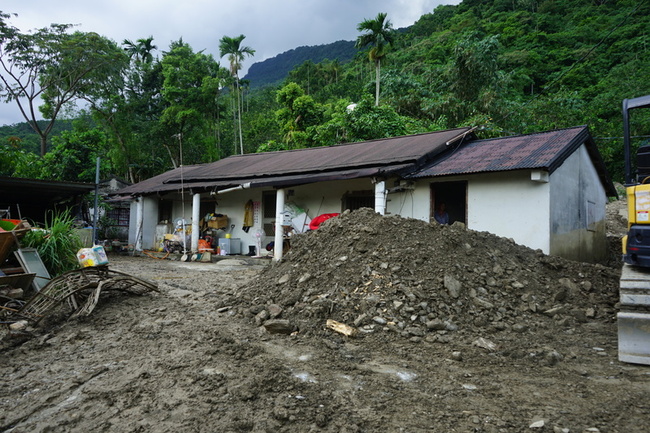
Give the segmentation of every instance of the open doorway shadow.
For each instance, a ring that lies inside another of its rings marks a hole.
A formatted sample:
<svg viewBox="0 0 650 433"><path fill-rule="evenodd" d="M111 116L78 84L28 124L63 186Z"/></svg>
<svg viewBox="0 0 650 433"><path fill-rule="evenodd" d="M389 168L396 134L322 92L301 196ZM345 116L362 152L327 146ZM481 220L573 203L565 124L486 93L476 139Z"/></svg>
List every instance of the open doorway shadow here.
<svg viewBox="0 0 650 433"><path fill-rule="evenodd" d="M430 222L436 221L434 214L437 209L443 204L448 215L448 224L458 221L462 222L466 224L467 218L467 181L450 181L448 182L436 182L431 184L430 213Z"/></svg>

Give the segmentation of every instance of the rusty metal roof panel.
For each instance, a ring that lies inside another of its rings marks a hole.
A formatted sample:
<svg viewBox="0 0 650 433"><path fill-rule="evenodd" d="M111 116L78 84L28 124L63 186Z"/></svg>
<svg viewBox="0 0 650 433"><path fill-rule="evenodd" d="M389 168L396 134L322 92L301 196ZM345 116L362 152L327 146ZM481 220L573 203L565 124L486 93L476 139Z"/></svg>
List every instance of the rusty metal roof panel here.
<svg viewBox="0 0 650 433"><path fill-rule="evenodd" d="M375 166L387 166L397 164L425 162L446 148L446 143L457 139L471 132L470 128L455 129L408 136L381 139L364 142L277 152L236 155L211 163L198 166L183 173L183 180L188 182L197 181L235 179L243 180L260 177L296 175ZM167 183L180 182L180 172L164 180Z"/></svg>
<svg viewBox="0 0 650 433"><path fill-rule="evenodd" d="M455 149L450 149L447 153L440 155L426 167L408 176L413 178L448 175L528 169L546 169L552 172L579 146L585 142L590 136L586 126L577 127L526 135L483 140L472 141Z"/></svg>
<svg viewBox="0 0 650 433"><path fill-rule="evenodd" d="M178 184L167 185L166 181L177 176L181 176L182 173L187 172L199 166L197 165L189 165L176 168L153 177L121 189L114 194L108 194L112 195L118 194L122 196L136 195L144 193L151 194L149 193L167 192L176 190L180 188Z"/></svg>
<svg viewBox="0 0 650 433"><path fill-rule="evenodd" d="M389 168L381 167L374 167L337 170L318 173L263 177L248 180L235 178L224 180L218 180L165 183L160 181L168 178L172 175L180 173L181 168L175 169L137 184L127 187L109 195L114 201L128 199L133 196L154 194L159 193L163 194L171 192L184 190L189 192L216 191L249 183L251 187L280 186L285 187L325 181L353 179L387 174L391 172L407 169L411 166L403 163L402 165L393 165ZM188 165L185 169L191 168Z"/></svg>

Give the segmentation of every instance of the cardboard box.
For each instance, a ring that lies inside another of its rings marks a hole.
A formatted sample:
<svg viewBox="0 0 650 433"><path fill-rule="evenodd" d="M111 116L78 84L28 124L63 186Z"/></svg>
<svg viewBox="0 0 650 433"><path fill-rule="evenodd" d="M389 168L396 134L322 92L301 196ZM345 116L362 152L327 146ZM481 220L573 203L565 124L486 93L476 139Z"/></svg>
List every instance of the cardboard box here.
<svg viewBox="0 0 650 433"><path fill-rule="evenodd" d="M227 216L225 214L224 216L218 217L213 217L209 220L208 220L207 224L209 228L218 229L223 229L228 227L229 220Z"/></svg>

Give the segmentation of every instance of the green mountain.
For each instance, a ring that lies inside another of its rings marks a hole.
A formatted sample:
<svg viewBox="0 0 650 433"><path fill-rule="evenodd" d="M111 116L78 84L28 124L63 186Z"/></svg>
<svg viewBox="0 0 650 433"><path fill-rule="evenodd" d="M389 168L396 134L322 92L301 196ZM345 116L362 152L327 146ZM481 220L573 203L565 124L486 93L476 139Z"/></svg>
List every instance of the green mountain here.
<svg viewBox="0 0 650 433"><path fill-rule="evenodd" d="M36 154L40 153L40 138L34 131L27 122L21 122L10 125L4 125L0 126L0 146L17 146L26 151ZM60 135L64 131L72 130L72 120L60 119L55 122L52 131L52 136ZM43 120L38 122L39 126L43 129L47 128L48 121Z"/></svg>
<svg viewBox="0 0 650 433"><path fill-rule="evenodd" d="M252 89L272 85L276 85L282 82L289 74L289 72L306 61L317 63L327 60L338 60L339 63L347 63L354 57L357 52L354 41L345 41L341 40L333 43L315 46L303 46L287 51L276 56L263 61L254 63L249 69L244 79L248 80Z"/></svg>

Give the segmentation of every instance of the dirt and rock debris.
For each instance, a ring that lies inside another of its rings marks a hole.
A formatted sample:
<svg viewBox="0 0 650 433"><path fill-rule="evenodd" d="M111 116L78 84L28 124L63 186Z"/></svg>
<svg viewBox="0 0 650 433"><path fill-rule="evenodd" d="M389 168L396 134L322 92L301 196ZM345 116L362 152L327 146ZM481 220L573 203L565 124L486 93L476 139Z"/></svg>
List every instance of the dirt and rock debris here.
<svg viewBox="0 0 650 433"><path fill-rule="evenodd" d="M6 332L2 341L2 389L0 393L0 431L13 432L380 432L645 432L650 418L650 367L618 362L616 318L620 269L617 246L622 231L620 204L607 209L613 260L605 264L586 264L551 257L490 234L468 230L461 225L440 226L393 216L382 217L365 208L327 221L317 231L295 237L282 263L261 265L235 258L211 263L188 263L144 257L110 256L111 268L156 282L161 292L138 297L114 294L102 299L90 317L64 321L58 317L15 333ZM354 329L350 338L325 326L330 319Z"/></svg>

